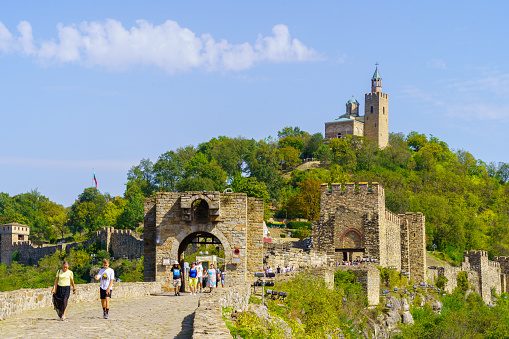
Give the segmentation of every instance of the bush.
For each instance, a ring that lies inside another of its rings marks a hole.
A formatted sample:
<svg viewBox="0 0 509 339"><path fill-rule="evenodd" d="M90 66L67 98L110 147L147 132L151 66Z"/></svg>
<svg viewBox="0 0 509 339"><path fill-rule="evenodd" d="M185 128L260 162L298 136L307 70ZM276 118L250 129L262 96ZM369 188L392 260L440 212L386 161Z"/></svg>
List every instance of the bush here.
<svg viewBox="0 0 509 339"><path fill-rule="evenodd" d="M311 222L299 221L291 221L287 223L287 228L292 229L306 229L310 230L311 228Z"/></svg>
<svg viewBox="0 0 509 339"><path fill-rule="evenodd" d="M296 231L292 233L292 237L294 238L298 238L302 240L303 239L307 238L311 236L311 231L307 229L297 229Z"/></svg>
<svg viewBox="0 0 509 339"><path fill-rule="evenodd" d="M282 238L286 238L286 234L280 234L281 239Z"/></svg>
<svg viewBox="0 0 509 339"><path fill-rule="evenodd" d="M439 276L436 282L436 286L442 290L446 289L445 288L446 283L448 282L448 278L444 276Z"/></svg>

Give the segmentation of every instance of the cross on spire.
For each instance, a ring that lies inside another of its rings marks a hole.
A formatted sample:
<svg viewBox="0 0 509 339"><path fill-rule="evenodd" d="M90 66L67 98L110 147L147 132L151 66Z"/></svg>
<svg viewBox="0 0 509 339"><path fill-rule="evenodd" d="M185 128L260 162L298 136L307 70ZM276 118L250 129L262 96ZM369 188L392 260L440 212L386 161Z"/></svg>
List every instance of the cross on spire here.
<svg viewBox="0 0 509 339"><path fill-rule="evenodd" d="M378 62L375 63L376 67L380 64Z"/></svg>

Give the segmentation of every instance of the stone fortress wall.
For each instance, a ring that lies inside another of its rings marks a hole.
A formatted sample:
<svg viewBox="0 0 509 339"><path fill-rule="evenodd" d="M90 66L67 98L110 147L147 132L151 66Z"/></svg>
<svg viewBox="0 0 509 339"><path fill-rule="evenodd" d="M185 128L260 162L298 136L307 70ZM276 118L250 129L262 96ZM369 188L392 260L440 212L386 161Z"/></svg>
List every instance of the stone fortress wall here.
<svg viewBox="0 0 509 339"><path fill-rule="evenodd" d="M112 251L115 258L126 256L131 259L140 258L143 254L143 250L144 244L143 240L130 230L117 230L112 227L104 227L99 231L95 232L94 236L87 240L82 242L65 243L53 245L36 246L30 241L11 241L6 237L2 237L0 262L9 265L12 263L12 256L17 250L19 254L19 263L25 265L35 265L39 260L47 255L51 255L57 251L68 251L72 248L82 245L86 248L93 244L98 240L102 243L103 249Z"/></svg>
<svg viewBox="0 0 509 339"><path fill-rule="evenodd" d="M321 184L321 210L320 221L313 223L312 240L315 250L327 253L334 261L343 260L346 252L350 260L356 257L364 257L379 263L382 267L393 267L406 270L415 281L424 282L426 277L425 220L423 213L409 213L396 215L385 209L385 193L383 187L374 181L369 188L368 183L362 182L356 187L355 183L348 183L344 185L344 191L341 184L332 184L330 191L327 184Z"/></svg>
<svg viewBox="0 0 509 339"><path fill-rule="evenodd" d="M448 280L445 286L445 291L451 293L457 285L457 276L459 272L467 272L468 281L470 288L480 295L487 304L491 303L492 299L492 291L499 295L508 292L507 279L507 270L509 265L509 261L507 257L495 257L493 261L488 259L488 253L485 251L464 251L464 259L460 266L456 267L437 267L436 270L429 270L428 275L428 279L433 282L441 276L445 276Z"/></svg>

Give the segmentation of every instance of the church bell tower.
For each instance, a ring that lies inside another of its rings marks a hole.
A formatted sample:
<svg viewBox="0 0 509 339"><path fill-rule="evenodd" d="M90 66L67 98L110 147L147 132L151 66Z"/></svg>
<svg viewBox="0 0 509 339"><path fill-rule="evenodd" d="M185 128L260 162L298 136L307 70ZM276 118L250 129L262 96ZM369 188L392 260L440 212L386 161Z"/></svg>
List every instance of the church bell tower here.
<svg viewBox="0 0 509 339"><path fill-rule="evenodd" d="M371 93L365 93L365 109L364 132L365 138L377 142L378 148L382 149L388 146L388 139L389 135L388 128L389 106L389 95L382 92L382 79L376 66L376 69L371 80Z"/></svg>

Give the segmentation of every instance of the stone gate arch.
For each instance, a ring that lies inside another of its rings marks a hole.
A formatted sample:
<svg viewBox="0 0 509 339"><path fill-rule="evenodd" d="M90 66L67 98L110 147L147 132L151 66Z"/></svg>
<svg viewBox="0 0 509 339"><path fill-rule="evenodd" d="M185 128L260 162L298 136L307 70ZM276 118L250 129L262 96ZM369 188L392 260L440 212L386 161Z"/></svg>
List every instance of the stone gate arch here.
<svg viewBox="0 0 509 339"><path fill-rule="evenodd" d="M263 270L263 199L248 198L244 193L228 193L191 191L178 193L172 192L158 192L155 197L144 200L144 281L156 281L167 282L172 262L176 260L181 262L182 247L193 234L202 233L210 234L218 239L224 249L227 280L226 285L254 280L254 273Z"/></svg>

